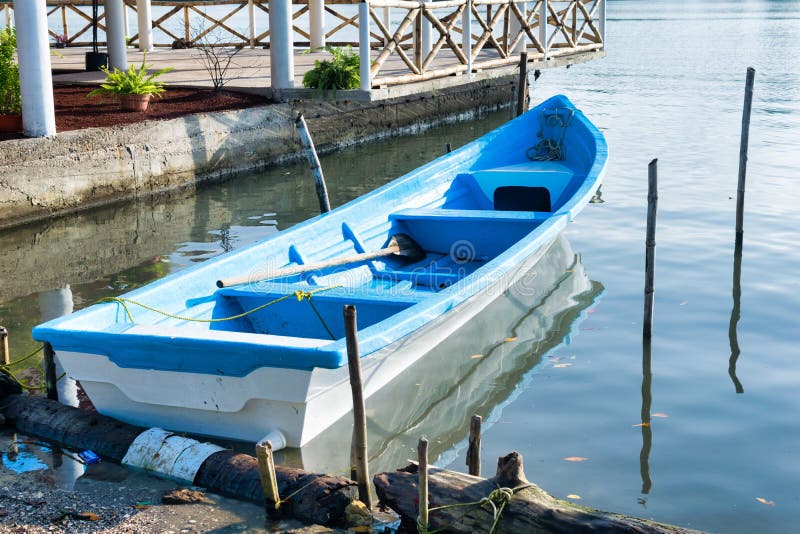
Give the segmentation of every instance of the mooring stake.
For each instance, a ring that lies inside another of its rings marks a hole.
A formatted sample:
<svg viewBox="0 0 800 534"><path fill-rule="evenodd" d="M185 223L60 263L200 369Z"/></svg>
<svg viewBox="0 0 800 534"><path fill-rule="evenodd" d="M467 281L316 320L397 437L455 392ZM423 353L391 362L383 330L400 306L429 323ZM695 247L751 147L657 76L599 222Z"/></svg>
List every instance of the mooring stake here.
<svg viewBox="0 0 800 534"><path fill-rule="evenodd" d="M280 501L275 468L272 445L270 441L262 441L256 444L256 456L258 461L260 478L265 499L265 507L268 513L272 514L280 508Z"/></svg>
<svg viewBox="0 0 800 534"><path fill-rule="evenodd" d="M360 366L360 360L357 335L357 322L356 307L352 305L344 305L344 312L345 327L349 374L353 400L354 424L354 438L355 464L359 494L359 498L371 511L372 501L367 453L367 434L364 397Z"/></svg>
<svg viewBox="0 0 800 534"><path fill-rule="evenodd" d="M657 206L658 197L657 192L657 159L653 159L648 166L648 198L646 241L645 284L645 296L643 330L643 336L645 340L649 340L652 336L653 314L655 251L656 244L655 241Z"/></svg>
<svg viewBox="0 0 800 534"><path fill-rule="evenodd" d="M450 142L446 143L446 153L451 153L452 151L452 146Z"/></svg>
<svg viewBox="0 0 800 534"><path fill-rule="evenodd" d="M55 362L55 353L50 343L45 342L43 351L44 355L43 360L47 398L49 399L58 401L58 393L56 385L57 380Z"/></svg>
<svg viewBox="0 0 800 534"><path fill-rule="evenodd" d="M520 52L518 89L517 98L516 116L523 114L526 110L527 93L528 89L527 80L528 74L527 65L528 67L527 52Z"/></svg>
<svg viewBox="0 0 800 534"><path fill-rule="evenodd" d="M745 188L746 170L748 155L749 131L753 92L755 69L749 66L747 71L743 110L740 146L739 165L737 195L736 220L736 233L738 241L743 232L743 217Z"/></svg>
<svg viewBox="0 0 800 534"><path fill-rule="evenodd" d="M322 170L316 150L302 113L298 113L295 122L299 135L301 143L306 153L315 181L316 190L319 202L321 213L328 213L331 209L326 184Z"/></svg>
<svg viewBox="0 0 800 534"><path fill-rule="evenodd" d="M0 326L0 355L2 358L2 363L6 366L10 364L10 357L8 341L8 332L5 326Z"/></svg>
<svg viewBox="0 0 800 534"><path fill-rule="evenodd" d="M466 455L466 464L468 467L468 474L475 476L480 476L481 470L481 433L482 417L479 415L473 415L471 419L469 431L468 449Z"/></svg>
<svg viewBox="0 0 800 534"><path fill-rule="evenodd" d="M428 470L428 440L423 437L418 441L418 474L419 478L418 485L419 494L418 496L419 508L418 521L422 531L426 533L429 525L429 517Z"/></svg>

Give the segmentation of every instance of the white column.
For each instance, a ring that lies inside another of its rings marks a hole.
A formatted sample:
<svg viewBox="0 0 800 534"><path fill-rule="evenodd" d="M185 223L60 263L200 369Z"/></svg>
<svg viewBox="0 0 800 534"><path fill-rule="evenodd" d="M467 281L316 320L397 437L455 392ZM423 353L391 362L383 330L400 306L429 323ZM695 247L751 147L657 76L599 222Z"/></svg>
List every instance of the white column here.
<svg viewBox="0 0 800 534"><path fill-rule="evenodd" d="M127 5L123 0L122 5L123 20L124 34L126 38L126 49L127 47L127 38L130 34L130 30Z"/></svg>
<svg viewBox="0 0 800 534"><path fill-rule="evenodd" d="M249 34L250 48L253 49L255 48L255 44L257 32L255 12L255 4L254 0L248 0L248 4L247 8L248 10L249 30Z"/></svg>
<svg viewBox="0 0 800 534"><path fill-rule="evenodd" d="M467 59L467 73L470 77L472 74L472 22L472 16L471 14L472 4L471 0L467 0L464 12L462 18L462 50Z"/></svg>
<svg viewBox="0 0 800 534"><path fill-rule="evenodd" d="M383 24L387 29L391 30L391 7L383 7ZM384 36L384 46L389 46L389 38Z"/></svg>
<svg viewBox="0 0 800 534"><path fill-rule="evenodd" d="M599 8L599 30L601 35L602 41L602 49L605 50L606 48L606 0L599 0L600 3Z"/></svg>
<svg viewBox="0 0 800 534"><path fill-rule="evenodd" d="M370 71L371 65L370 42L370 28L369 5L367 0L362 0L359 6L359 43L360 65L360 89L366 91L371 91L371 76Z"/></svg>
<svg viewBox="0 0 800 534"><path fill-rule="evenodd" d="M6 27L11 27L12 25L11 6L7 3L4 7L5 19Z"/></svg>
<svg viewBox="0 0 800 534"><path fill-rule="evenodd" d="M73 296L70 285L67 285L63 288L39 293L39 303L41 318L43 322L69 314L73 311ZM76 407L78 406L78 396L77 385L75 381L67 376L57 381L57 386L59 401L63 404ZM55 355L56 377L62 376L65 372L64 368L57 354Z"/></svg>
<svg viewBox="0 0 800 534"><path fill-rule="evenodd" d="M137 14L138 36L138 46L139 50L148 52L153 50L152 12L151 4L151 0L137 0Z"/></svg>
<svg viewBox="0 0 800 534"><path fill-rule="evenodd" d="M544 54L543 59L547 59L548 54L547 52L548 46L547 42L548 38L547 26L548 12L548 0L542 0L540 11L539 26L539 40L541 44L544 49Z"/></svg>
<svg viewBox="0 0 800 534"><path fill-rule="evenodd" d="M105 0L104 4L105 8L107 50L109 55L109 69L127 70L128 66L125 38L124 19L123 13L124 7L122 0Z"/></svg>
<svg viewBox="0 0 800 534"><path fill-rule="evenodd" d="M310 38L310 48L312 49L324 47L326 45L325 26L325 19L324 0L309 0L308 4L309 8Z"/></svg>
<svg viewBox="0 0 800 534"><path fill-rule="evenodd" d="M22 103L23 131L26 136L35 137L44 137L56 134L48 29L46 0L14 0L15 18L17 33L18 56Z"/></svg>
<svg viewBox="0 0 800 534"><path fill-rule="evenodd" d="M510 19L509 30L509 39L512 39L521 31L522 25L517 17L512 13L512 18ZM527 40L527 36L523 33L518 44L512 51L518 53L524 52L526 50ZM524 17L527 16L527 2L521 2L515 1L515 3Z"/></svg>
<svg viewBox="0 0 800 534"><path fill-rule="evenodd" d="M271 76L271 84L274 89L285 89L294 87L293 35L292 28L292 5L291 0L269 0L270 48Z"/></svg>

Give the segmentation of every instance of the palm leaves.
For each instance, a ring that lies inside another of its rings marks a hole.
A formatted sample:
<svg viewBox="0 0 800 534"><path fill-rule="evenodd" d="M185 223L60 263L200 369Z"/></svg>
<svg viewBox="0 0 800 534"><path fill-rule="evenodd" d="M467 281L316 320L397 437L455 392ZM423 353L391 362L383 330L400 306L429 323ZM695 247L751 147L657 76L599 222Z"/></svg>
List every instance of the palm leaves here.
<svg viewBox="0 0 800 534"><path fill-rule="evenodd" d="M316 89L322 91L344 89L357 89L360 85L360 63L359 56L352 52L351 47L342 48L334 47L323 48L333 56L330 60L315 60L314 68L306 73L303 78L304 87Z"/></svg>
<svg viewBox="0 0 800 534"><path fill-rule="evenodd" d="M165 90L163 82L155 80L156 78L173 69L168 67L148 75L145 54L141 66L137 69L132 64L126 72L115 68L111 71L105 68L100 68L106 75L106 80L96 89L90 92L87 96L104 95L151 95L160 96Z"/></svg>

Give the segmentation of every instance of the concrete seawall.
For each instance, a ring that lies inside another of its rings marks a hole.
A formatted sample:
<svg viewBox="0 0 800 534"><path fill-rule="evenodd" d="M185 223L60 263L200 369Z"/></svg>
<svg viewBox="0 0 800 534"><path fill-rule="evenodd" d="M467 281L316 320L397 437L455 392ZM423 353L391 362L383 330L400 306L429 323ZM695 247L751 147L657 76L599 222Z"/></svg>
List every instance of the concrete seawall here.
<svg viewBox="0 0 800 534"><path fill-rule="evenodd" d="M303 157L292 119L298 111L303 111L319 152L329 152L342 147L387 137L412 133L431 126L468 118L507 106L513 97L514 73L504 73L453 87L441 87L431 84L427 90L370 101L345 100L346 92L340 92L338 100L300 100L301 93L288 102L234 111L193 115L165 121L151 121L111 128L93 128L62 133L52 138L36 138L0 142L0 228L122 200L192 186L201 181L219 179L245 171L251 171Z"/></svg>

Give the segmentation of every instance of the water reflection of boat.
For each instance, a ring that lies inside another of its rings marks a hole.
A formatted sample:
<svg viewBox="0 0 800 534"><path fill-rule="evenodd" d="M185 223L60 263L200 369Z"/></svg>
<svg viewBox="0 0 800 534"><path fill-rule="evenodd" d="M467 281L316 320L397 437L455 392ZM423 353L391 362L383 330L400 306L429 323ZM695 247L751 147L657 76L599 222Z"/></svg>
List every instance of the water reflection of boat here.
<svg viewBox="0 0 800 534"><path fill-rule="evenodd" d="M441 344L386 386L368 399L367 405L370 463L372 471L391 470L413 457L418 438L423 435L429 437L431 458L435 458L465 438L471 414L486 415L505 401L519 385L523 376L540 362L543 355L564 340L576 319L600 294L603 285L589 280L578 257L573 253L567 240L561 235L533 269ZM352 415L348 414L315 439L300 449L288 449L281 452L279 460L311 471L330 472L347 472Z"/></svg>

